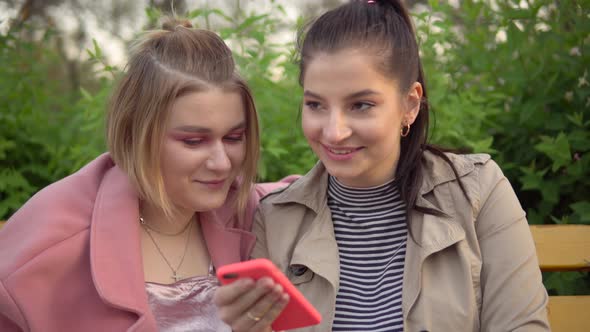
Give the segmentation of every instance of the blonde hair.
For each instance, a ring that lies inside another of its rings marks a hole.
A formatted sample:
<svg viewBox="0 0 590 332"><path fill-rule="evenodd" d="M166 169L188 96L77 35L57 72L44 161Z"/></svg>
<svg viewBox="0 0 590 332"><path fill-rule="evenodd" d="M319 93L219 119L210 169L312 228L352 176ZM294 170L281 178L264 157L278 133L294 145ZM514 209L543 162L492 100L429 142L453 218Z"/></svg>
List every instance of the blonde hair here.
<svg viewBox="0 0 590 332"><path fill-rule="evenodd" d="M160 30L147 32L133 47L124 75L115 90L110 102L106 124L106 138L109 151L115 163L126 173L137 190L141 199L161 208L170 217L174 215L175 209L167 194L161 170L160 155L165 129L173 102L179 97L187 93L204 91L212 87L222 88L224 91L240 93L246 113L246 156L239 176L240 186L237 198L238 215L243 216L252 185L255 180L259 153L259 130L256 110L251 93L244 80L237 74L231 51L220 37L211 31L192 28L191 22L172 19L167 19Z"/></svg>

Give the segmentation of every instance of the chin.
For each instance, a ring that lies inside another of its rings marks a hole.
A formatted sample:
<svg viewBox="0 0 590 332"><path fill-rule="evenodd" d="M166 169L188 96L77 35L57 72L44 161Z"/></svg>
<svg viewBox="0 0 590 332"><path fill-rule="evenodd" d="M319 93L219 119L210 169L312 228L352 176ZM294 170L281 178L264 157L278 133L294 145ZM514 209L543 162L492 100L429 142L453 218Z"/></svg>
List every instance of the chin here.
<svg viewBox="0 0 590 332"><path fill-rule="evenodd" d="M196 206L199 206L201 211L204 211L216 209L221 207L225 203L227 195L209 195L203 197L196 202L195 203Z"/></svg>
<svg viewBox="0 0 590 332"><path fill-rule="evenodd" d="M359 176L359 170L355 169L355 165L335 165L333 161L328 161L324 162L322 161L325 167L329 174L338 178L344 178L342 179L350 178L354 178Z"/></svg>

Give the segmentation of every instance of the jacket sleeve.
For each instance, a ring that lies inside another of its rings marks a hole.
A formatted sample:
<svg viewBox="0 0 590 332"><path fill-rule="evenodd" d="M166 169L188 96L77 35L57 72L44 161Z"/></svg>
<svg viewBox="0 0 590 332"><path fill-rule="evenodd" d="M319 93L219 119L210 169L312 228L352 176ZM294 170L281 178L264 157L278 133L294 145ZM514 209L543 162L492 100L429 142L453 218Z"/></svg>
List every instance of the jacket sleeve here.
<svg viewBox="0 0 590 332"><path fill-rule="evenodd" d="M504 176L496 163L489 161L480 168L480 191L479 204L481 208L477 216L476 225L483 263L481 274L482 302L480 319L482 331L550 331L546 308L548 301L548 295L543 284L533 239L523 210L509 182Z"/></svg>
<svg viewBox="0 0 590 332"><path fill-rule="evenodd" d="M18 307L9 294L6 290L3 284L0 281L0 331L7 332L16 332L25 331L17 323L24 325L25 321Z"/></svg>

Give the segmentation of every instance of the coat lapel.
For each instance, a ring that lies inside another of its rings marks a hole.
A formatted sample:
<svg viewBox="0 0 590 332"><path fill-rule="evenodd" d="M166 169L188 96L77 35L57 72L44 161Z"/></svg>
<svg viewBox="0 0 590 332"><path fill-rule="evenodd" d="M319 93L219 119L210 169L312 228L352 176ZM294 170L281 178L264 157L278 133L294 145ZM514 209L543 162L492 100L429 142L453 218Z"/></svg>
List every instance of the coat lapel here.
<svg viewBox="0 0 590 332"><path fill-rule="evenodd" d="M296 203L304 205L315 213L315 217L310 227L296 244L291 258L290 265L302 264L308 267L331 283L335 291L339 286L339 252L335 238L331 212L327 204L327 195L328 175L322 163L318 162L306 175L287 188L274 199L275 204Z"/></svg>
<svg viewBox="0 0 590 332"><path fill-rule="evenodd" d="M403 293L402 302L404 321L408 321L408 317L420 294L422 286L422 265L429 256L465 239L466 235L462 226L455 218L453 213L454 209L450 192L446 188L440 187L444 183L455 180L456 176L448 164L429 152L424 152L422 169L424 173L423 183L416 201L416 206L433 209L441 214L439 215L426 214L413 210L410 216L410 226L412 236L408 237L406 253L406 262L404 270ZM449 155L459 177L463 177L475 169L474 162L481 162L490 158L486 155L473 155L471 159L459 158L454 155ZM437 187L438 192L436 200L430 193ZM432 202L426 198L431 195Z"/></svg>
<svg viewBox="0 0 590 332"><path fill-rule="evenodd" d="M232 188L229 193L228 198L222 207L215 210L201 213L199 217L204 238L213 264L216 268L231 263L247 260L255 244L256 238L254 234L241 228L236 227L238 223L233 203L238 191ZM248 205L246 214L249 216L255 207L251 205L254 203L251 201Z"/></svg>
<svg viewBox="0 0 590 332"><path fill-rule="evenodd" d="M227 227L222 223L218 221L217 217L214 213L210 212L205 216L201 215L201 226L207 247L209 251L213 265L215 268L228 264L246 260L249 258L247 253L251 252L256 240L254 234L241 229Z"/></svg>
<svg viewBox="0 0 590 332"><path fill-rule="evenodd" d="M118 167L114 166L105 174L96 198L92 219L90 237L90 251L91 269L94 283L99 295L104 302L116 308L129 311L138 315L138 320L130 330L155 331L156 327L156 322L148 307L147 296L144 285L144 278L141 251L139 221L138 198L127 177Z"/></svg>
<svg viewBox="0 0 590 332"><path fill-rule="evenodd" d="M334 229L330 211L327 206L320 210L311 224L309 229L296 244L290 263L290 265L304 265L308 267L316 273L330 282L334 290L338 290L340 278L339 253L334 233Z"/></svg>
<svg viewBox="0 0 590 332"><path fill-rule="evenodd" d="M406 262L404 270L403 283L402 305L404 321L408 321L407 320L412 308L420 294L422 286L422 266L427 257L433 254L451 246L465 238L465 233L462 227L450 216L436 216L413 211L411 215L411 224L412 236L408 236L406 252Z"/></svg>

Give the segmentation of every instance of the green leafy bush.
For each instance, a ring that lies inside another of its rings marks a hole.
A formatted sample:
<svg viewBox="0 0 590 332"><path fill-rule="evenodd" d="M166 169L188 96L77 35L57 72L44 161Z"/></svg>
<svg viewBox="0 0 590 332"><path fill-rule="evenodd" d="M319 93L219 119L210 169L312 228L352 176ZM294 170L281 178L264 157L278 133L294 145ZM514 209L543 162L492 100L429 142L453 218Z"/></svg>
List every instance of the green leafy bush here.
<svg viewBox="0 0 590 332"><path fill-rule="evenodd" d="M73 172L104 150L102 142L102 115L110 83L110 80L95 80L98 85L93 95L87 94L82 98L79 91L71 91L64 82L63 61L53 46L56 34L50 29L41 29L25 25L22 29L9 31L6 35L0 35L0 117L0 220L5 220L31 196L41 188ZM42 37L38 42L20 36L41 33Z"/></svg>

